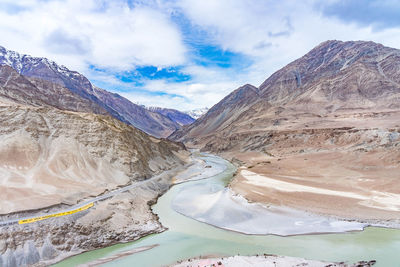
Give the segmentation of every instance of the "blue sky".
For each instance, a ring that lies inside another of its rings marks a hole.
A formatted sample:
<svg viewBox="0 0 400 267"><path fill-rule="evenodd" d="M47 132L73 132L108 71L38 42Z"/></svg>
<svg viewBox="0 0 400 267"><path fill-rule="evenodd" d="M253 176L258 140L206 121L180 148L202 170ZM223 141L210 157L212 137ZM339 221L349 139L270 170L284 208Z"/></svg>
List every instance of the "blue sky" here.
<svg viewBox="0 0 400 267"><path fill-rule="evenodd" d="M248 83L258 86L275 71L301 56L321 42L331 39L346 40L370 40L400 49L400 2L387 0L327 0L323 1L309 0L302 1L246 0L118 0L111 1L99 0L0 0L0 45L12 50L36 56L44 56L86 75L95 85L120 94L134 102L152 106L170 107L185 110L213 105L230 92L243 84Z"/></svg>

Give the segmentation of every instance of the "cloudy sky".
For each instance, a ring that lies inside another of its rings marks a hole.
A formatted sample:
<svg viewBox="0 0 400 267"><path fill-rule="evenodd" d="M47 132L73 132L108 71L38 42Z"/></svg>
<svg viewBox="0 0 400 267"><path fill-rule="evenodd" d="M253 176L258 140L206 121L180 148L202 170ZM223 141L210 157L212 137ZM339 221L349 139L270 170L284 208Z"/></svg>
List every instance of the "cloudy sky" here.
<svg viewBox="0 0 400 267"><path fill-rule="evenodd" d="M152 106L170 107L185 110L213 105L234 89L247 82L257 86L275 71L301 56L321 42L331 39L345 40L370 40L400 49L400 2L395 0L305 0L301 1L285 0L115 0L0 0L0 45L20 53L46 57L84 74L97 86L119 93L132 101Z"/></svg>

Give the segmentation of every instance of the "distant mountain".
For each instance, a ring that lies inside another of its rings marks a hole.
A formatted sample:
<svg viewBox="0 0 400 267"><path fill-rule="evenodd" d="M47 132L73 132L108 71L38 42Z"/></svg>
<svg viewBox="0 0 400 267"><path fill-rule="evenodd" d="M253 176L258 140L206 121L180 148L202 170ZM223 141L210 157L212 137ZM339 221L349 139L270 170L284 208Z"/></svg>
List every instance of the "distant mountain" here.
<svg viewBox="0 0 400 267"><path fill-rule="evenodd" d="M141 130L156 137L162 137L164 138L168 136L173 132L181 127L180 124L174 121L167 116L163 114L153 111L149 110L144 106L138 105L133 103L127 99L115 93L111 93L107 91L97 87L93 87L93 94L101 101L106 105L111 107L122 117L132 125Z"/></svg>
<svg viewBox="0 0 400 267"><path fill-rule="evenodd" d="M181 126L187 125L192 123L196 120L187 114L178 110L165 108L157 107L148 107L148 110L161 114L167 117L174 122Z"/></svg>
<svg viewBox="0 0 400 267"><path fill-rule="evenodd" d="M170 136L170 138L178 140L183 140L185 141L194 139L196 137L210 136L215 132L227 127L235 120L236 120L243 110L253 103L253 99L257 99L258 94L258 90L254 85L247 84L237 89L227 96L214 106L205 114L198 119L192 124L177 131Z"/></svg>
<svg viewBox="0 0 400 267"><path fill-rule="evenodd" d="M209 108L205 107L206 108L201 108L185 111L183 112L185 113L192 117L192 118L197 119L199 118L209 110Z"/></svg>
<svg viewBox="0 0 400 267"><path fill-rule="evenodd" d="M65 67L45 58L34 57L27 55L21 55L16 52L8 50L0 46L0 65L7 65L13 68L14 70L28 79L32 79L36 78L56 84L68 89L73 93L82 98L90 101L91 110L98 114L103 114L107 113L123 122L130 124L147 133L157 137L166 137L181 126L160 113L152 112L139 105L134 104L122 96L108 92L99 88L95 88L87 78L76 71L72 71Z"/></svg>

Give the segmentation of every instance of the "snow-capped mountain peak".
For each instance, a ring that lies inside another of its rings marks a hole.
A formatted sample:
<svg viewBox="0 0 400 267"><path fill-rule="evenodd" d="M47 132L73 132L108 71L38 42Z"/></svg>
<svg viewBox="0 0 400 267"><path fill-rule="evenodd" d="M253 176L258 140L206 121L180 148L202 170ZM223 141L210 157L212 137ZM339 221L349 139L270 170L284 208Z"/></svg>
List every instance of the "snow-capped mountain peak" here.
<svg viewBox="0 0 400 267"><path fill-rule="evenodd" d="M197 120L199 118L209 110L209 108L207 107L203 107L205 108L201 108L185 111L183 112L187 114L188 114L188 115Z"/></svg>
<svg viewBox="0 0 400 267"><path fill-rule="evenodd" d="M46 65L47 67L56 72L69 76L82 76L78 72L70 70L64 65L60 65L53 61L43 57L33 57L29 55L25 55L14 51L9 50L1 46L0 47L0 65L7 65L11 67L21 74L26 74L26 72L42 64Z"/></svg>

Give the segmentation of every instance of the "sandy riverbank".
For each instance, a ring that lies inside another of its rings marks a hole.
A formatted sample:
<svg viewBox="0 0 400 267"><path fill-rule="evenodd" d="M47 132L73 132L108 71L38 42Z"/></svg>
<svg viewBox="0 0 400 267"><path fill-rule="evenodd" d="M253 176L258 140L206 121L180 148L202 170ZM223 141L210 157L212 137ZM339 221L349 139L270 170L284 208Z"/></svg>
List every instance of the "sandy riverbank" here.
<svg viewBox="0 0 400 267"><path fill-rule="evenodd" d="M256 234L261 235L270 234L284 236L320 233L334 233L363 230L367 224L356 222L350 222L307 212L289 207L274 205L267 205L256 203L250 203L243 197L234 193L231 189L225 187L225 177L216 177L203 181L198 181L183 186L178 195L176 195L172 201L171 205L174 210L186 216L211 225L228 230L252 235ZM214 163L209 162L215 169L215 165L230 165L222 159L216 159Z"/></svg>
<svg viewBox="0 0 400 267"><path fill-rule="evenodd" d="M397 228L400 224L400 188L398 183L400 171L398 166L385 166L384 158L379 162L375 162L367 157L362 158L363 162L356 162L361 160L357 155L333 152L303 154L281 157L268 156L262 153L251 152L249 153L235 154L235 158L241 161L243 165L231 183L230 188L236 193L243 196L251 202L261 203L271 205L286 206L314 213L327 215L345 219L376 223Z"/></svg>

